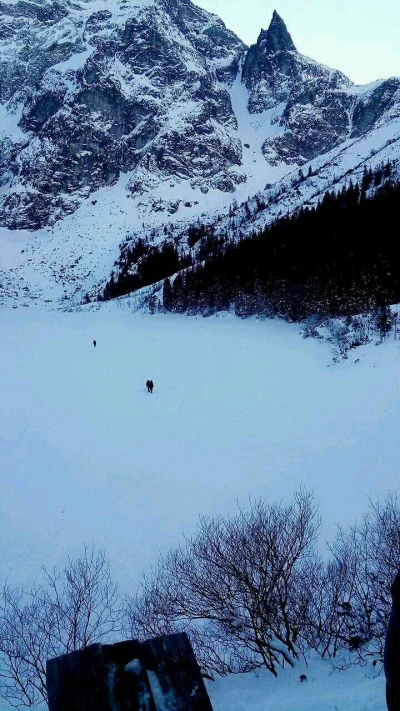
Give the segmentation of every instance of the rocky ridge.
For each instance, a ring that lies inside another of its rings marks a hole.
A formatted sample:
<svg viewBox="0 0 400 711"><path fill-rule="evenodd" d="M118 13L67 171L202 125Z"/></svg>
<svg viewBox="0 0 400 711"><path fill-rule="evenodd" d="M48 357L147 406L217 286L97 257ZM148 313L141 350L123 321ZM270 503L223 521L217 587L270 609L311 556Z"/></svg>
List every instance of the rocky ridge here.
<svg viewBox="0 0 400 711"><path fill-rule="evenodd" d="M115 184L121 174L135 171L126 188L133 194L151 188L158 181L168 178L190 180L193 187L234 191L235 184L246 178L240 174L241 146L234 133L237 126L227 87L235 76L244 46L219 20L188 2L171 0L131 3L121 0L116 4L87 1L53 0L39 4L19 0L14 4L1 4L2 25L0 32L3 47L0 51L1 97L8 115L15 111L19 119L15 138L4 133L1 146L3 195L0 204L0 217L2 224L13 229L39 228L66 212L76 209L79 202L99 187Z"/></svg>
<svg viewBox="0 0 400 711"><path fill-rule="evenodd" d="M383 121L400 116L400 80L395 78L362 88L354 86L350 80L340 72L326 67L302 55L297 51L284 22L275 11L268 31L261 31L257 44L249 47L243 67L242 78L249 92L248 108L250 113L259 113L283 103L284 107L281 118L284 131L280 137L268 140L263 144L263 152L266 160L272 163L282 161L288 164L301 164L327 152L344 141L361 135L379 126Z"/></svg>
<svg viewBox="0 0 400 711"><path fill-rule="evenodd" d="M164 225L174 221L182 235L195 220L210 221L227 212L232 199L239 204L262 192L270 206L256 218L264 222L274 217L277 206L288 211L367 164L398 159L400 130L400 79L392 78L359 88L341 73L323 66L299 53L282 18L275 11L268 30L262 30L256 44L248 48L217 17L184 0L122 0L112 3L101 0L3 0L0 4L0 234L6 247L1 264L4 299L21 299L21 292L38 300L68 298L94 288L106 279L119 252L118 245L129 233L162 242ZM306 175L312 165L313 177L303 183L295 182L300 166ZM249 228L242 220L241 231Z"/></svg>

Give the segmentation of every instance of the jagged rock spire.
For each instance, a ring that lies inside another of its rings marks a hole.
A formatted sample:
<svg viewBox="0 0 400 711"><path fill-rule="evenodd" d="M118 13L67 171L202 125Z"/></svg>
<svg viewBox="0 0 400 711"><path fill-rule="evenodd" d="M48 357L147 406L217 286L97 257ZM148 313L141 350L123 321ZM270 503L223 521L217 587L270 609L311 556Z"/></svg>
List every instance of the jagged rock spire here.
<svg viewBox="0 0 400 711"><path fill-rule="evenodd" d="M287 52L296 52L296 48L283 20L275 10L268 30L261 30L257 43L251 46L248 51L245 60L242 72L242 80L246 83L249 88L259 81L263 75L271 75L276 69L276 62L280 67L280 71L286 74L293 59L288 58Z"/></svg>
<svg viewBox="0 0 400 711"><path fill-rule="evenodd" d="M265 43L265 51L267 55L272 55L279 51L297 51L291 36L285 24L285 23L276 10L275 9L268 31L262 30L258 40L258 44Z"/></svg>

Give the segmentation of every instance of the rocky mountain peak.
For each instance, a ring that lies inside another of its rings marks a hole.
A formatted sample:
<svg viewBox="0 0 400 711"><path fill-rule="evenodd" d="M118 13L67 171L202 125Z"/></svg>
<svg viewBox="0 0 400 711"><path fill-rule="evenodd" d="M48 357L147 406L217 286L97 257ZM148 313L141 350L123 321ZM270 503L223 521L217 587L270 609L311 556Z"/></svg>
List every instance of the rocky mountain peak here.
<svg viewBox="0 0 400 711"><path fill-rule="evenodd" d="M314 102L315 96L323 91L322 87L334 91L340 87L346 88L352 83L341 73L323 66L302 55L297 51L290 34L283 20L275 10L268 30L262 30L256 43L249 48L243 65L242 78L249 92L248 108L250 113L259 113L287 102L301 94L303 103L307 105Z"/></svg>
<svg viewBox="0 0 400 711"><path fill-rule="evenodd" d="M291 85L296 77L296 68L298 54L290 34L283 20L275 9L268 30L261 30L257 43L251 46L247 53L243 67L242 78L250 92L249 107L250 113L258 113L287 99Z"/></svg>
<svg viewBox="0 0 400 711"><path fill-rule="evenodd" d="M0 1L0 224L13 229L38 229L77 209L94 190L115 185L122 175L131 174L127 191L132 197L147 193L157 184L177 189L181 181L187 181L191 190L232 192L247 177L241 171L242 146L237 137L237 120L232 108L229 89L235 79L246 46L220 19L186 0L51 0L32 3L21 0L4 3Z"/></svg>
<svg viewBox="0 0 400 711"><path fill-rule="evenodd" d="M340 72L321 65L297 51L284 22L275 10L269 27L249 49L219 18L196 6L191 0L36 0L0 1L0 227L12 229L39 229L90 211L90 221L103 214L90 195L104 188L102 195L116 195L116 216L122 215L121 194L127 203L126 230L138 205L143 215L163 211L183 221L202 203L228 205L230 192L245 198L265 185L265 169L274 181L291 166L296 168L351 140L400 119L400 79L385 80L364 88L356 87Z"/></svg>
<svg viewBox="0 0 400 711"><path fill-rule="evenodd" d="M285 23L276 10L275 10L269 27L267 31L263 30L261 31L257 45L265 45L264 48L265 54L269 56L281 51L297 51L294 43Z"/></svg>

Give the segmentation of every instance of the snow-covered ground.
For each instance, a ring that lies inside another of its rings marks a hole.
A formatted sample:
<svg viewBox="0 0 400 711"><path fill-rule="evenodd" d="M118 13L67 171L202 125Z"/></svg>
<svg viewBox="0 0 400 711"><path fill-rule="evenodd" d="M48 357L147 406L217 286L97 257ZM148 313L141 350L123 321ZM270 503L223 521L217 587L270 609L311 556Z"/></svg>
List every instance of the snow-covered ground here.
<svg viewBox="0 0 400 711"><path fill-rule="evenodd" d="M324 521L322 540L333 535L336 523L348 524L365 511L369 497L399 489L400 343L391 341L379 347L371 345L351 353L348 360L334 366L328 344L300 338L298 327L277 321L241 320L231 317L213 319L133 315L127 311L68 313L23 308L0 311L1 348L0 353L0 537L2 545L0 580L29 584L40 575L40 566L62 563L68 555L80 554L84 542L107 548L113 571L123 591L133 591L141 575L160 553L181 541L182 531L193 532L198 514L231 513L239 502L245 505L249 496L287 501L301 482L315 491ZM306 684L299 684L300 669L285 672L277 682L268 675L237 677L211 685L215 711L337 709L341 711L383 711L383 680L369 681L362 670L334 678L320 662L312 662ZM149 395L143 386L148 377L155 381L155 394Z"/></svg>
<svg viewBox="0 0 400 711"><path fill-rule="evenodd" d="M252 197L258 192L264 189L266 183L276 183L285 175L295 171L297 164L290 166L282 162L274 166L266 161L261 150L266 139L276 137L284 133L284 125L280 122L285 106L285 102L262 113L250 114L247 108L248 100L248 91L241 79L241 70L238 75L230 90L231 102L238 124L238 135L243 147L242 169L247 177L246 182L238 187L234 196L237 202L240 203Z"/></svg>
<svg viewBox="0 0 400 711"><path fill-rule="evenodd" d="M276 679L266 671L255 674L246 674L227 677L208 684L208 689L215 711L386 711L385 696L385 684L383 674L373 677L360 668L344 672L333 672L329 664L313 657L308 662L308 666L300 662L295 669L286 669ZM300 683L300 674L307 675L307 681Z"/></svg>
<svg viewBox="0 0 400 711"><path fill-rule="evenodd" d="M368 495L382 494L399 484L398 424L400 413L400 344L396 342L356 350L343 364L327 367L332 361L329 345L298 336L299 327L276 321L189 318L177 316L141 316L128 313L54 313L25 309L0 311L1 350L0 355L2 493L1 497L3 554L0 562L1 572L17 582L31 580L41 565L60 561L68 553L76 553L84 541L107 547L122 588L131 589L150 561L181 539L181 532L194 530L198 513L232 512L238 497L244 503L248 496L264 496L272 500L288 499L301 482L314 490L321 505L325 536L333 533L336 522L347 524L366 509ZM153 398L145 392L144 383L150 376L156 384Z"/></svg>
<svg viewBox="0 0 400 711"><path fill-rule="evenodd" d="M0 306L44 304L51 302L53 306L67 302L80 304L86 292L95 293L108 280L115 261L121 256L119 246L130 234L148 238L154 229L156 243L164 238L164 225L174 224L176 236L186 235L188 225L199 222L214 223L218 215L225 216L216 229L233 237L259 231L274 220L284 215L293 213L299 206L315 204L328 189L338 191L351 181L360 183L365 167L373 169L389 161L395 161L394 174L399 175L400 119L396 119L359 138L351 140L304 166L303 171L307 177L309 166L313 168L314 174L293 187L292 181L298 174L297 166L268 166L262 156L261 145L266 138L279 133L280 129L275 120L282 107L251 116L240 108L245 90L237 80L230 91L238 120L237 136L243 143L243 164L249 179L237 188L235 194L210 191L206 196L198 189L192 189L187 181L164 181L152 190L151 196L132 197L126 189L132 174L123 174L114 186L102 188L88 196L73 213L52 225L37 231L0 229ZM251 205L253 216L250 220L243 206L236 215L234 227L228 209L234 199L239 205L260 191L266 201L273 197L274 203L261 212L255 211L255 200ZM180 205L176 213L169 213L165 206L175 201ZM267 182L273 186L263 192Z"/></svg>

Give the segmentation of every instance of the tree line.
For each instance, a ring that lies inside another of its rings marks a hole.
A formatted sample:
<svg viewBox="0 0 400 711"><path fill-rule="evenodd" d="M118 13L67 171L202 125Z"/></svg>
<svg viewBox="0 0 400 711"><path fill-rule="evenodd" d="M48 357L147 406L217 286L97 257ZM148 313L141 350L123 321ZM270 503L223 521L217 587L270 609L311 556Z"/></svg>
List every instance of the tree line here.
<svg viewBox="0 0 400 711"><path fill-rule="evenodd" d="M382 308L388 304L400 301L400 242L398 237L400 185L392 179L390 163L376 171L366 170L360 185L351 183L338 193L327 192L316 207L301 207L297 214L279 219L259 233L235 243L223 242L199 263L179 273L172 279L165 279L163 293L163 306L166 311L211 314L221 310L233 309L237 315L244 317L256 314L270 317L279 316L292 321L300 321L316 313L331 317L344 316Z"/></svg>
<svg viewBox="0 0 400 711"><path fill-rule="evenodd" d="M100 300L108 300L122 296L159 281L191 265L192 261L190 253L180 255L173 242L164 242L161 247L148 245L141 238L122 255L118 263L119 269L117 276L113 272L103 291Z"/></svg>

